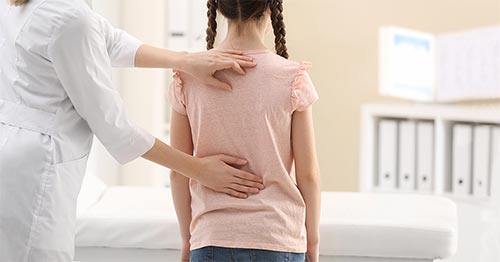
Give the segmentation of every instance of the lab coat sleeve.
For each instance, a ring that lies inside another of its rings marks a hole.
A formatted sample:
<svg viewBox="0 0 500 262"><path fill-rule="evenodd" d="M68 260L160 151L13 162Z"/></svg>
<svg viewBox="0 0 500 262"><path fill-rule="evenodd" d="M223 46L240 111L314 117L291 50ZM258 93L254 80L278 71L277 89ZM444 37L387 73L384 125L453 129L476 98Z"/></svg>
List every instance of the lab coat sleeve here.
<svg viewBox="0 0 500 262"><path fill-rule="evenodd" d="M123 30L114 27L109 21L102 17L96 14L96 19L97 19L101 29L106 42L106 47L113 67L135 67L135 60L137 52L139 47L143 45L143 42L132 36Z"/></svg>
<svg viewBox="0 0 500 262"><path fill-rule="evenodd" d="M119 94L112 86L110 58L105 45L106 40L95 18L83 16L65 25L54 37L52 43L48 48L49 58L69 98L77 111L87 122L94 133L116 160L123 164L135 159L141 156L153 147L155 138L147 132L132 123L124 110L124 104Z"/></svg>

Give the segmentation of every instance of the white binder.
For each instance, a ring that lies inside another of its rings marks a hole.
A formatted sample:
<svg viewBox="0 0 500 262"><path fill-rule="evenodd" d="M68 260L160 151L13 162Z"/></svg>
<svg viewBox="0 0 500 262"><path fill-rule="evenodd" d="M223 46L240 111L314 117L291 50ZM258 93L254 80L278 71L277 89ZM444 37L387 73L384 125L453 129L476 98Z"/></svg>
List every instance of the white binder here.
<svg viewBox="0 0 500 262"><path fill-rule="evenodd" d="M392 190L396 189L397 156L397 137L398 133L397 130L398 126L396 121L392 120L382 120L379 122L378 147L378 186L382 189L388 190Z"/></svg>
<svg viewBox="0 0 500 262"><path fill-rule="evenodd" d="M415 121L400 121L399 124L399 133L398 152L399 156L398 167L398 174L399 188L404 191L413 191L416 186L415 180L416 174L416 125Z"/></svg>
<svg viewBox="0 0 500 262"><path fill-rule="evenodd" d="M452 170L452 192L457 195L470 195L472 191L471 179L472 175L472 127L469 125L461 124L457 124L453 126Z"/></svg>
<svg viewBox="0 0 500 262"><path fill-rule="evenodd" d="M416 183L417 191L424 192L430 192L433 190L434 168L434 124L431 122L417 122L417 162Z"/></svg>
<svg viewBox="0 0 500 262"><path fill-rule="evenodd" d="M500 200L500 188L495 188L494 184L495 185L500 185L499 180L500 182L500 127L493 127L492 130L492 134L491 138L492 142L491 153L491 168L489 178L489 195L493 197L496 201Z"/></svg>
<svg viewBox="0 0 500 262"><path fill-rule="evenodd" d="M491 127L487 125L483 125L474 127L473 154L473 180L472 191L474 196L479 197L487 197L489 194L489 187L490 183L489 178L490 171L491 141Z"/></svg>

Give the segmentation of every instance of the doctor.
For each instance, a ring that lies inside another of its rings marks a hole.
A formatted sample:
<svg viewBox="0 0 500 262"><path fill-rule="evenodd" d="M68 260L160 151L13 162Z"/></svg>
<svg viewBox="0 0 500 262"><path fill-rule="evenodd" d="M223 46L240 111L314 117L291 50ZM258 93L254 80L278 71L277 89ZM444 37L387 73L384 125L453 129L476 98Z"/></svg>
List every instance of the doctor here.
<svg viewBox="0 0 500 262"><path fill-rule="evenodd" d="M104 19L92 12L88 5L81 0L0 0L0 262L61 262L72 261L74 254L74 236L76 201L79 192L94 134L120 163L126 163L141 156L164 166L169 167L199 181L212 189L238 197L244 198L250 193L257 193L263 186L259 177L234 168L228 165L245 165L244 160L222 155L199 159L187 155L171 148L131 122L124 110L123 102L118 92L112 88L111 66L174 67L192 74L211 85L228 88L225 84L213 78L214 71L229 68L244 74L242 67L254 66L253 62L235 52L206 52L194 54L178 53L146 46L123 31L115 29Z"/></svg>

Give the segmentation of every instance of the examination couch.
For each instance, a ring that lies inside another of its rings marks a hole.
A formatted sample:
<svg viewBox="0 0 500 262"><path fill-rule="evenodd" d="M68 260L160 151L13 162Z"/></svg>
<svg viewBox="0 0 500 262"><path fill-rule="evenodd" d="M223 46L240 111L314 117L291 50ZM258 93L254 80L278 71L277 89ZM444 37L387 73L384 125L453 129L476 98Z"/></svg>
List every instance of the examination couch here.
<svg viewBox="0 0 500 262"><path fill-rule="evenodd" d="M323 192L322 196L320 262L429 262L448 258L455 253L457 244L457 212L453 201L440 197L405 194L376 194L337 192ZM76 234L76 261L101 262L134 262L179 261L180 237L170 190L166 188L150 188L115 186L109 188L95 176L87 175L79 198Z"/></svg>

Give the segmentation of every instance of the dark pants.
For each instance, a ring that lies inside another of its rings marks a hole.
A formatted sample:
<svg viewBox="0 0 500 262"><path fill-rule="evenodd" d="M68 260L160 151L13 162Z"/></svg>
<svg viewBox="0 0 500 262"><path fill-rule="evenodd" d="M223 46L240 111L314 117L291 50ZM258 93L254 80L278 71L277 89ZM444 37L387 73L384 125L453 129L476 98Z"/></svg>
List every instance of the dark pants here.
<svg viewBox="0 0 500 262"><path fill-rule="evenodd" d="M253 249L230 248L210 246L190 251L190 261L193 262L305 262L305 253L299 253L283 252Z"/></svg>

